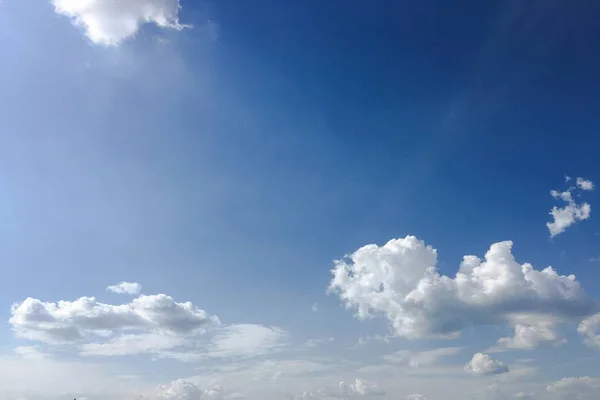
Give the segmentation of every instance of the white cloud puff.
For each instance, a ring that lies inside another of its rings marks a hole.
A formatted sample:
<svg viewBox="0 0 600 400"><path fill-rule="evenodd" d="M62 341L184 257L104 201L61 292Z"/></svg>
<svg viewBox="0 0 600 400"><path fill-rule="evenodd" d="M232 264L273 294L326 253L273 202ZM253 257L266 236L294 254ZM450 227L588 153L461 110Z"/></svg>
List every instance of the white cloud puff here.
<svg viewBox="0 0 600 400"><path fill-rule="evenodd" d="M567 204L562 207L553 207L550 212L552 218L552 222L548 222L546 225L552 238L559 234L564 232L567 228L579 221L589 219L591 212L591 208L590 204L586 202L578 203L573 199L572 192L577 188L586 191L594 190L594 183L579 177L576 180L576 187L571 187L564 192L560 192L553 189L550 193L553 198L563 201Z"/></svg>
<svg viewBox="0 0 600 400"><path fill-rule="evenodd" d="M576 179L576 183L577 187L583 190L590 191L594 189L594 184L592 181L584 179L585 178L579 177Z"/></svg>
<svg viewBox="0 0 600 400"><path fill-rule="evenodd" d="M406 400L427 400L427 399L424 395L416 393L414 394L409 394L406 398Z"/></svg>
<svg viewBox="0 0 600 400"><path fill-rule="evenodd" d="M513 337L500 338L497 342L499 347L509 349L533 349L544 343L558 345L566 343L566 340L559 335L551 326L535 325L518 324L514 327L515 333Z"/></svg>
<svg viewBox="0 0 600 400"><path fill-rule="evenodd" d="M504 324L512 326L523 325L548 327L563 321L569 321L590 314L595 304L583 289L574 275L560 276L550 267L537 271L529 263L521 264L517 263L512 253L512 242L508 241L493 244L482 260L474 256L465 256L454 278L439 274L436 268L437 254L435 249L413 236L403 238L391 240L383 246L371 245L364 246L343 260L336 261L329 291L337 294L346 307L355 309L358 317L363 318L375 315L384 315L399 336L415 339L429 337L455 337L464 329L470 326Z"/></svg>
<svg viewBox="0 0 600 400"><path fill-rule="evenodd" d="M554 394L558 395L558 398L562 399L577 400L597 400L600 396L600 378L593 378L585 376L587 377L574 377L564 378L547 386L547 391Z"/></svg>
<svg viewBox="0 0 600 400"><path fill-rule="evenodd" d="M135 282L124 282L126 281L113 285L107 287L106 290L114 293L121 294L137 295L140 294L142 287L139 283Z"/></svg>
<svg viewBox="0 0 600 400"><path fill-rule="evenodd" d="M179 23L179 13L181 8L179 0L135 0L117 1L95 0L51 0L56 13L67 16L78 26L84 28L87 36L93 43L110 46L116 46L126 39L134 36L143 24L152 23L159 27L180 30L188 26Z"/></svg>
<svg viewBox="0 0 600 400"><path fill-rule="evenodd" d="M189 302L178 303L171 297L163 294L136 297L128 304L112 305L99 302L93 297L82 297L75 301L44 302L34 298L28 298L21 303L14 304L11 309L12 316L9 321L18 336L49 343L72 342L94 335L104 335L108 332L130 331L134 330L151 331L165 334L180 335L190 334L218 321L217 317L209 315Z"/></svg>
<svg viewBox="0 0 600 400"><path fill-rule="evenodd" d="M600 347L600 312L583 320L579 325L577 331L582 334L586 336L586 343L590 345Z"/></svg>
<svg viewBox="0 0 600 400"><path fill-rule="evenodd" d="M182 379L179 379L165 385L161 385L151 394L146 396L142 396L140 400L203 400L208 398L211 399L226 399L231 397L225 395L222 386L217 386L207 389L201 389L193 383Z"/></svg>
<svg viewBox="0 0 600 400"><path fill-rule="evenodd" d="M465 366L466 371L476 375L494 375L508 372L509 370L507 366L503 363L499 361L491 359L489 355L482 353L475 353L472 358Z"/></svg>
<svg viewBox="0 0 600 400"><path fill-rule="evenodd" d="M385 391L376 383L363 380L359 379L355 379L355 381L350 383L343 381L339 384L340 391L343 396L373 396L384 395Z"/></svg>

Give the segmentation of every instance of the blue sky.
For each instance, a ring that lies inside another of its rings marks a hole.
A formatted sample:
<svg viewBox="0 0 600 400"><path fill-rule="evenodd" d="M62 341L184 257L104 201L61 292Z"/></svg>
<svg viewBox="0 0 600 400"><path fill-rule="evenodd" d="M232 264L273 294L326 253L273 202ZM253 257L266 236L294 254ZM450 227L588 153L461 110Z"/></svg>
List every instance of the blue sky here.
<svg viewBox="0 0 600 400"><path fill-rule="evenodd" d="M464 399L597 398L600 382L597 346L600 342L599 227L595 219L598 135L599 56L594 46L600 6L562 2L468 1L458 6L446 2L260 1L125 0L121 2L61 0L4 1L0 5L0 86L0 206L1 226L0 351L1 398L15 399L44 398L130 399L140 394L144 400L214 398L353 398L445 399L449 385ZM478 267L460 266L465 254L483 258L491 256ZM525 262L539 272L550 265L559 273L528 274Z"/></svg>

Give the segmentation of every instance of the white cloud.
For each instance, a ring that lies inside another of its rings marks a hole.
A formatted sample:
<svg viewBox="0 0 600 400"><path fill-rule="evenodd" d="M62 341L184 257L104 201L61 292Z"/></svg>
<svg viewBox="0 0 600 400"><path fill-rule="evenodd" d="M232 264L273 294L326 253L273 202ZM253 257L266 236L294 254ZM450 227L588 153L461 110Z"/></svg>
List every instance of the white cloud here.
<svg viewBox="0 0 600 400"><path fill-rule="evenodd" d="M188 302L178 303L171 297L164 294L147 296L143 295L126 304L114 305L101 303L92 297L82 297L75 301L44 302L33 298L28 298L21 303L14 304L11 309L12 317L8 320L19 337L50 343L74 342L95 335L105 335L122 331L141 330L176 335L190 334L202 329L211 324L218 324L218 318L210 315Z"/></svg>
<svg viewBox="0 0 600 400"><path fill-rule="evenodd" d="M477 353L473 355L472 360L468 362L465 366L466 371L476 375L493 375L505 373L509 371L508 367L503 363L499 361L491 359L488 354L481 353Z"/></svg>
<svg viewBox="0 0 600 400"><path fill-rule="evenodd" d="M139 283L133 282L122 282L115 285L108 286L105 290L119 294L123 294L136 295L140 294L142 287Z"/></svg>
<svg viewBox="0 0 600 400"><path fill-rule="evenodd" d="M221 386L216 386L206 389L201 389L191 382L182 379L178 379L165 385L160 385L151 395L141 396L141 400L203 400L208 398L211 399L226 399L235 398L235 396L227 395Z"/></svg>
<svg viewBox="0 0 600 400"><path fill-rule="evenodd" d="M350 383L342 381L339 385L340 391L343 396L371 396L384 395L385 391L376 383L363 380L359 379L355 379L355 381Z"/></svg>
<svg viewBox="0 0 600 400"><path fill-rule="evenodd" d="M593 378L585 376L587 377L574 377L564 378L547 386L547 391L554 394L558 395L559 399L580 400L597 400L600 395L600 378Z"/></svg>
<svg viewBox="0 0 600 400"><path fill-rule="evenodd" d="M446 347L444 348L440 348L418 352L416 351L403 350L387 355L383 357L384 360L396 363L405 363L412 367L426 366L436 364L440 358L458 354L462 349L459 347Z"/></svg>
<svg viewBox="0 0 600 400"><path fill-rule="evenodd" d="M314 302L311 308L312 311L316 313L317 312L319 311L318 305L315 301L315 304Z"/></svg>
<svg viewBox="0 0 600 400"><path fill-rule="evenodd" d="M424 395L415 393L416 394L411 394L406 397L406 400L427 400L427 399Z"/></svg>
<svg viewBox="0 0 600 400"><path fill-rule="evenodd" d="M502 348L511 349L533 349L544 343L558 345L563 344L567 341L559 335L551 326L518 324L514 327L515 333L513 337L509 337L501 338L497 341L497 345Z"/></svg>
<svg viewBox="0 0 600 400"><path fill-rule="evenodd" d="M88 38L94 43L109 46L115 46L135 35L143 24L151 23L161 28L166 28L180 30L188 26L179 23L180 0L137 0L117 1L95 0L51 0L56 13L69 17L75 25L82 27L85 31Z"/></svg>
<svg viewBox="0 0 600 400"><path fill-rule="evenodd" d="M354 308L359 319L377 315L384 315L399 336L415 339L429 337L456 337L464 328L480 325L507 324L511 326L523 324L551 326L562 321L570 321L589 314L595 304L582 288L574 275L560 276L550 267L536 271L531 264L518 264L512 254L512 242L508 241L493 244L482 260L474 256L465 256L454 278L442 275L436 270L437 254L435 249L413 236L408 236L402 239L392 239L383 246L369 245L360 248L345 260L336 261L328 291L336 293L347 308Z"/></svg>
<svg viewBox="0 0 600 400"><path fill-rule="evenodd" d="M554 206L550 211L553 221L546 224L552 238L561 233L577 222L585 220L589 218L591 213L591 208L590 204L585 202L579 203L574 200L572 194L576 187L571 187L562 193L553 189L550 193L553 198L568 203L562 207ZM593 183L582 178L577 178L576 183L579 189L588 191L594 188Z"/></svg>
<svg viewBox="0 0 600 400"><path fill-rule="evenodd" d="M594 183L581 177L577 177L576 182L577 187L581 189L586 191L590 191L594 189Z"/></svg>
<svg viewBox="0 0 600 400"><path fill-rule="evenodd" d="M600 347L600 312L583 320L579 325L577 329L579 333L586 336L586 341L589 345L596 346Z"/></svg>

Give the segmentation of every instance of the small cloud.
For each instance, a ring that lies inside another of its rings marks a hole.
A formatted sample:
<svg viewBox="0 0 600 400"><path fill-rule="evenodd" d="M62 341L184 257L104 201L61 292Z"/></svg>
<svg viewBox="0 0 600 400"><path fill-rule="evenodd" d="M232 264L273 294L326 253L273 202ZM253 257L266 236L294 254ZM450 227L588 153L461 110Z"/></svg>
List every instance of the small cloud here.
<svg viewBox="0 0 600 400"><path fill-rule="evenodd" d="M88 0L84 1L74 0L51 0L56 13L70 18L75 26L83 28L86 35L93 43L108 46L117 46L125 40L135 36L142 25L150 23L164 29L182 30L191 26L179 24L179 13L181 9L180 0L146 0L124 1Z"/></svg>
<svg viewBox="0 0 600 400"><path fill-rule="evenodd" d="M495 375L509 372L508 366L501 362L493 359L488 355L483 353L476 353L471 360L465 366L465 371L477 375Z"/></svg>
<svg viewBox="0 0 600 400"><path fill-rule="evenodd" d="M125 282L125 281L118 284L109 286L105 290L119 294L123 294L136 295L140 294L142 287L139 283L133 282Z"/></svg>
<svg viewBox="0 0 600 400"><path fill-rule="evenodd" d="M566 191L560 192L556 190L551 190L550 193L553 198L565 202L566 206L560 207L554 206L549 213L552 217L552 222L548 222L546 225L550 233L550 238L553 238L559 234L564 232L567 228L575 224L576 222L585 220L589 218L591 213L591 208L590 204L586 202L578 203L573 199L572 192L578 188L586 191L593 190L595 184L582 178L577 178L577 187L569 187Z"/></svg>
<svg viewBox="0 0 600 400"><path fill-rule="evenodd" d="M594 263L600 263L600 255L598 256L589 258L589 262Z"/></svg>
<svg viewBox="0 0 600 400"><path fill-rule="evenodd" d="M559 335L551 326L517 324L514 328L515 332L514 336L501 338L497 341L497 345L501 348L506 349L525 349L529 350L537 348L542 343L552 344L556 346L566 343L566 340Z"/></svg>
<svg viewBox="0 0 600 400"><path fill-rule="evenodd" d="M359 379L355 379L355 381L349 383L342 381L339 385L340 391L343 396L374 396L385 395L386 392L376 383L363 380Z"/></svg>
<svg viewBox="0 0 600 400"><path fill-rule="evenodd" d="M576 182L577 187L581 189L586 191L590 191L593 190L595 186L593 182L580 177L577 177Z"/></svg>
<svg viewBox="0 0 600 400"><path fill-rule="evenodd" d="M406 400L427 400L427 399L424 395L414 393L416 394L409 394L406 398Z"/></svg>
<svg viewBox="0 0 600 400"><path fill-rule="evenodd" d="M312 312L316 312L315 313L319 311L318 305L315 301L315 304L314 302L311 308Z"/></svg>

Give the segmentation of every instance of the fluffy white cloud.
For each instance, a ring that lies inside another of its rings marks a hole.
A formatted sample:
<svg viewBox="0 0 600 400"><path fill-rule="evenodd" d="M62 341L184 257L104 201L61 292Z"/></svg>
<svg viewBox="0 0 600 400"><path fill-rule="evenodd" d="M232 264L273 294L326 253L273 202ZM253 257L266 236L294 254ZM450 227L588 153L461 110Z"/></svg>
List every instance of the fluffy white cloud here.
<svg viewBox="0 0 600 400"><path fill-rule="evenodd" d="M579 177L576 179L576 183L577 187L583 190L590 191L594 189L594 184L592 181L584 179L585 178Z"/></svg>
<svg viewBox="0 0 600 400"><path fill-rule="evenodd" d="M218 318L210 315L189 302L178 303L171 297L163 294L136 297L129 304L115 305L101 303L92 297L82 297L75 301L44 302L33 298L28 298L21 303L14 304L11 309L12 315L9 321L18 336L49 343L73 342L94 335L104 335L121 331L142 330L174 335L183 335L193 333L204 328L208 325L218 323Z"/></svg>
<svg viewBox="0 0 600 400"><path fill-rule="evenodd" d="M412 367L426 366L435 364L440 358L458 354L462 349L459 347L447 347L443 348L439 348L425 351L415 351L403 350L384 356L383 359L395 363L405 363Z"/></svg>
<svg viewBox="0 0 600 400"><path fill-rule="evenodd" d="M499 361L491 359L488 354L480 353L475 353L472 358L465 366L465 371L478 375L494 375L508 372L509 370L507 366L503 363Z"/></svg>
<svg viewBox="0 0 600 400"><path fill-rule="evenodd" d="M577 188L588 191L594 188L594 183L578 177L576 181L577 187L570 187L563 193L553 189L550 193L553 198L563 201L567 204L562 207L553 207L550 212L553 220L546 224L552 238L563 232L578 221L582 221L588 219L591 213L591 208L590 204L585 202L579 203L573 199L572 192Z"/></svg>
<svg viewBox="0 0 600 400"><path fill-rule="evenodd" d="M122 282L115 285L108 286L105 290L119 294L123 294L136 295L140 294L142 287L139 283L133 282Z"/></svg>
<svg viewBox="0 0 600 400"><path fill-rule="evenodd" d="M222 386L217 386L207 389L201 389L191 382L182 379L178 379L165 385L161 385L151 394L146 396L142 396L140 400L203 400L208 398L211 399L228 399L236 396L225 396Z"/></svg>
<svg viewBox="0 0 600 400"><path fill-rule="evenodd" d="M424 395L420 394L411 394L406 397L406 400L427 400L427 399Z"/></svg>
<svg viewBox="0 0 600 400"><path fill-rule="evenodd" d="M339 385L340 391L343 396L371 396L384 395L385 391L376 383L363 380L359 379L355 379L355 381L350 383L342 381Z"/></svg>
<svg viewBox="0 0 600 400"><path fill-rule="evenodd" d="M585 319L579 324L578 328L578 332L586 336L586 343L591 345L600 347L600 312Z"/></svg>
<svg viewBox="0 0 600 400"><path fill-rule="evenodd" d="M533 349L544 343L558 345L563 344L567 341L559 335L551 326L518 324L514 327L515 333L513 337L509 337L501 338L497 341L497 345L501 348L512 349Z"/></svg>
<svg viewBox="0 0 600 400"><path fill-rule="evenodd" d="M479 325L507 324L513 326L526 324L547 326L588 315L595 305L576 279L574 275L560 276L550 266L540 271L527 263L521 265L516 262L512 254L512 242L508 241L493 244L482 260L474 256L465 256L454 278L442 275L436 270L437 254L435 249L413 236L393 240L380 247L373 244L362 247L345 259L336 261L328 291L338 294L342 302L349 308L354 308L358 317L363 318L375 315L385 315L398 335L408 338L441 337L456 337L464 328Z"/></svg>
<svg viewBox="0 0 600 400"><path fill-rule="evenodd" d="M181 8L179 0L135 0L117 1L95 0L51 0L56 12L72 19L73 23L84 28L87 36L92 42L103 45L112 46L118 45L124 40L135 35L143 24L152 23L159 27L180 30L188 26L179 23L179 12Z"/></svg>
<svg viewBox="0 0 600 400"><path fill-rule="evenodd" d="M576 377L564 378L547 386L547 391L558 396L559 399L563 400L597 400L600 396L600 378L593 378L585 376L587 377Z"/></svg>

